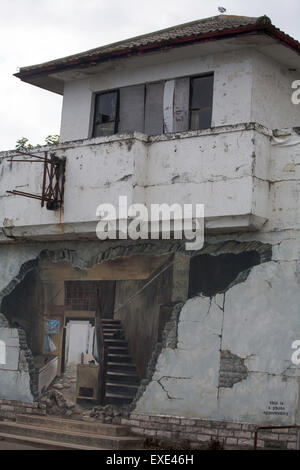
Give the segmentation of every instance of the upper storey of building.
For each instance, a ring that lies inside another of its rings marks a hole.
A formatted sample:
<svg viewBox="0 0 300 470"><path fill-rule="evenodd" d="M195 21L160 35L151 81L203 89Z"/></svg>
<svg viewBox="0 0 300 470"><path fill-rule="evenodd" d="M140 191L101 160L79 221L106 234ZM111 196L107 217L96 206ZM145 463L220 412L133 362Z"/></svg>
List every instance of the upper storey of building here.
<svg viewBox="0 0 300 470"><path fill-rule="evenodd" d="M21 68L16 76L29 83L63 95L63 105L61 127L61 142L71 141L127 132L138 131L148 135L187 131L241 123L256 122L270 129L299 126L300 122L298 109L291 102L291 83L299 77L300 61L300 44L274 26L267 16L257 18L227 15L203 19L155 32L41 64Z"/></svg>
<svg viewBox="0 0 300 470"><path fill-rule="evenodd" d="M60 145L32 149L33 157L20 155L15 151L0 153L0 243L13 243L17 241L95 238L96 210L99 204L108 203L118 206L119 195L127 196L128 204L141 203L149 207L153 204L205 204L205 228L212 233L299 228L300 143L299 138L300 119L298 106L292 103L292 83L300 78L300 44L274 26L267 17L255 18L222 15L174 27L42 64L23 68L16 75L26 82L63 95L63 106ZM289 131L273 131L289 127ZM62 191L57 190L56 178Z"/></svg>

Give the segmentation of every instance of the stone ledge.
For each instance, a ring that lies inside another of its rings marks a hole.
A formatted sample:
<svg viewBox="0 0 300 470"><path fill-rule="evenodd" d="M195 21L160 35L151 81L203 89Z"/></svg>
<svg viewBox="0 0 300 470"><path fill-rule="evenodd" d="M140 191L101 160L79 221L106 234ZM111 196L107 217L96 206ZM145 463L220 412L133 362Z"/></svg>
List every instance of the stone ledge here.
<svg viewBox="0 0 300 470"><path fill-rule="evenodd" d="M41 406L36 402L31 403L18 401L14 400L0 399L0 420L8 419L12 420L16 420L16 415L21 414L44 415L46 415L46 408L43 406Z"/></svg>

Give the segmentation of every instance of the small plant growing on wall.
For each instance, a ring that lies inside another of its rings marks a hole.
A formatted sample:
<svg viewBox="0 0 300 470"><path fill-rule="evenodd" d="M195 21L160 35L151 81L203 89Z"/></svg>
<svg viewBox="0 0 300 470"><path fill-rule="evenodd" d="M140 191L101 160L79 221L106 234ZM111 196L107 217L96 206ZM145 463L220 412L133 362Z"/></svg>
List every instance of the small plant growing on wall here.
<svg viewBox="0 0 300 470"><path fill-rule="evenodd" d="M24 137L22 137L18 139L16 143L16 149L18 150L27 151L25 150L30 150L33 146L30 144L28 139Z"/></svg>
<svg viewBox="0 0 300 470"><path fill-rule="evenodd" d="M25 137L20 137L16 142L16 149L21 151L24 152L29 151L34 147L29 141L30 140ZM59 143L59 140L60 136L56 134L52 134L54 135L49 135L45 138L45 142L44 145L55 145ZM36 147L42 147L40 146L42 145L38 144L34 146Z"/></svg>
<svg viewBox="0 0 300 470"><path fill-rule="evenodd" d="M59 140L60 136L56 134L52 134L54 135L48 135L45 139L45 143L48 145L55 145L59 143Z"/></svg>

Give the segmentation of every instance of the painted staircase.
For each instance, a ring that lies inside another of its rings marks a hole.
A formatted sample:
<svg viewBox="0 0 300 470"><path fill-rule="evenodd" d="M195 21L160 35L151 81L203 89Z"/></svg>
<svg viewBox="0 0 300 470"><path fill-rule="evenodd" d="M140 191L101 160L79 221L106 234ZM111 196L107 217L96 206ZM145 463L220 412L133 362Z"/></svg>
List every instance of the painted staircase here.
<svg viewBox="0 0 300 470"><path fill-rule="evenodd" d="M39 447L50 449L91 450L132 450L142 448L143 442L142 438L132 435L130 431L126 426L110 424L96 423L92 423L54 417L31 415L16 415L16 421L6 421L0 422L0 438L10 442L27 443Z"/></svg>
<svg viewBox="0 0 300 470"><path fill-rule="evenodd" d="M121 323L119 320L109 319L102 319L105 343L108 349L108 358L106 379L105 400L105 404L110 404L121 405L131 403L135 396L140 383L140 379L137 373L136 367L129 353L128 347L128 343L125 338Z"/></svg>

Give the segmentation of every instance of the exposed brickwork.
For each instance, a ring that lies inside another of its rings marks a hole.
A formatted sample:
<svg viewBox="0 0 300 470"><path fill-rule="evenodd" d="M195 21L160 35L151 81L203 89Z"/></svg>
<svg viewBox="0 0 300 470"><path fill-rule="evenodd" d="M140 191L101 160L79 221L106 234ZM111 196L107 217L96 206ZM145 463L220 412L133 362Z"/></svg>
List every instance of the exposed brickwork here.
<svg viewBox="0 0 300 470"><path fill-rule="evenodd" d="M220 364L219 383L219 387L232 388L234 384L235 384L247 378L248 374L248 370L244 363L244 359L238 356L233 354L229 351L225 350L226 351L221 351Z"/></svg>
<svg viewBox="0 0 300 470"><path fill-rule="evenodd" d="M218 441L223 444L225 449L236 448L253 448L255 431L257 426L253 424L243 423L237 423L221 421L214 421L167 416L152 416L140 414L131 414L130 418L121 420L122 424L130 426L133 433L147 437L164 441L184 442L189 441L191 448L208 448L212 441ZM258 448L289 449L296 449L297 443L297 430L293 429L286 429L282 430L277 430L259 431L257 446Z"/></svg>
<svg viewBox="0 0 300 470"><path fill-rule="evenodd" d="M6 420L4 419L12 420L16 420L16 415L22 414L46 415L46 404L36 403L38 402L28 403L4 399L0 399L0 420Z"/></svg>
<svg viewBox="0 0 300 470"><path fill-rule="evenodd" d="M33 354L28 346L26 336L26 332L18 327L19 342L20 348L20 362L19 366L21 367L28 368L30 379L30 387L34 400L38 395L38 381L37 372L35 368Z"/></svg>

